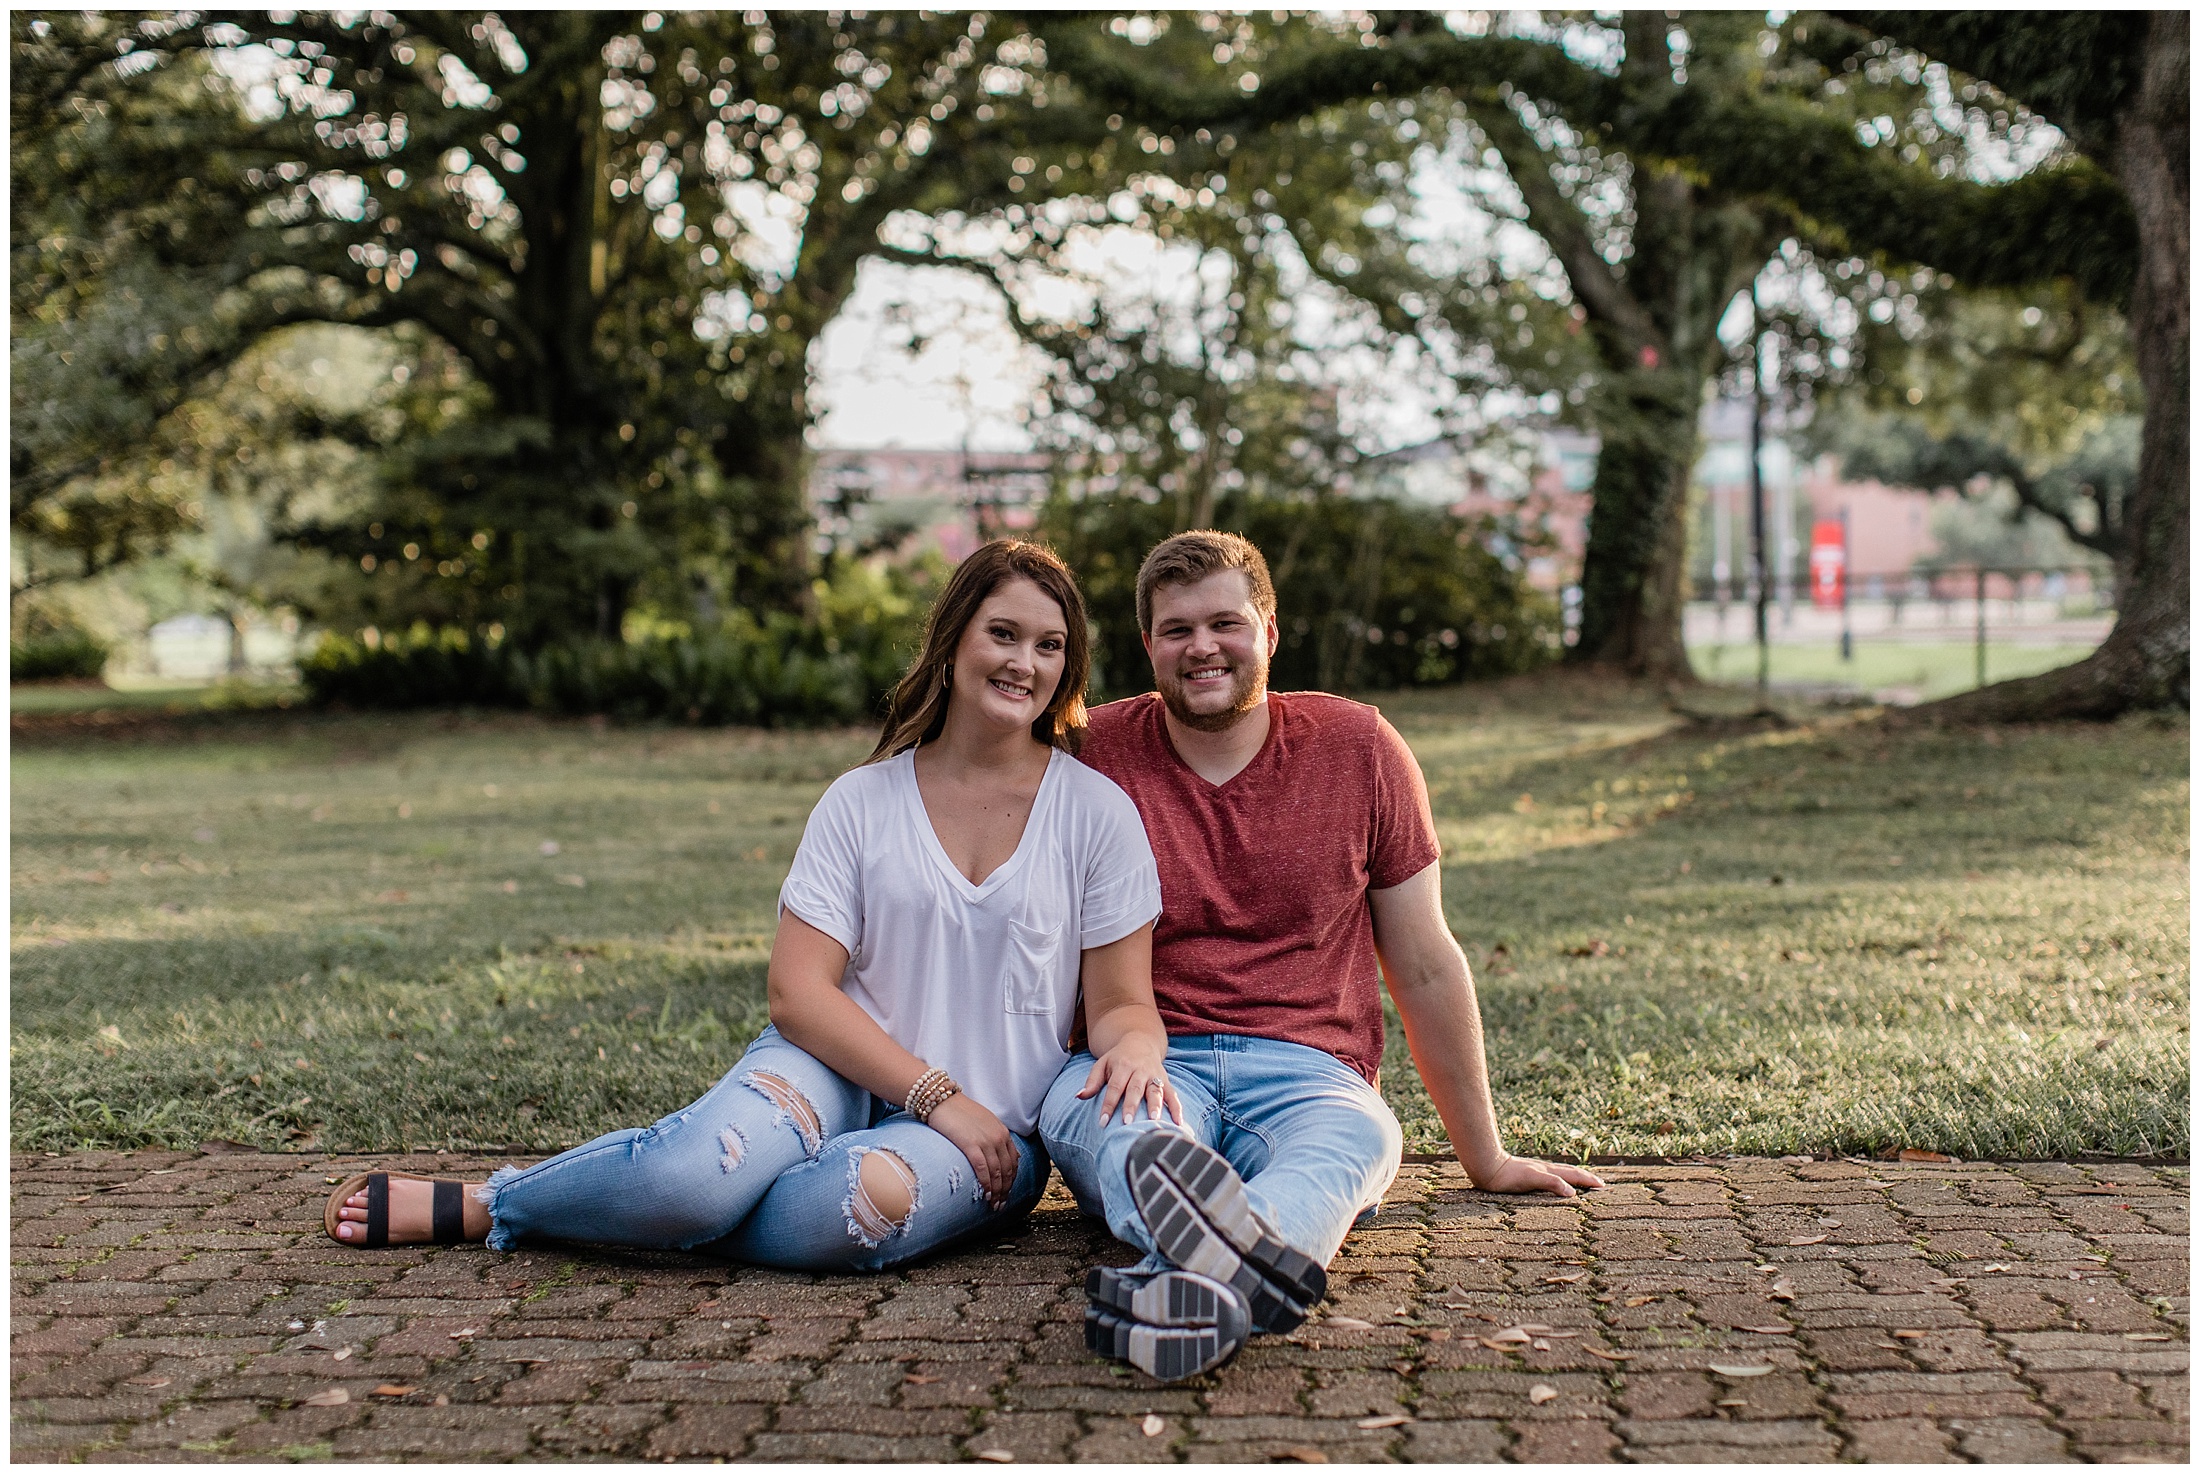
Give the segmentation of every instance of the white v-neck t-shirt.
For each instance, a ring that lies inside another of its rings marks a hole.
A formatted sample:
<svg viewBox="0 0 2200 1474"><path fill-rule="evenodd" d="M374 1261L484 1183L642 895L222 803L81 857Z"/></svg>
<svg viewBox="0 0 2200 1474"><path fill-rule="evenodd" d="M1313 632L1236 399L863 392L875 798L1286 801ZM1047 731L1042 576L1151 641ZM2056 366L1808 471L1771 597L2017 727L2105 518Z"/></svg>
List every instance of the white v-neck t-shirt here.
<svg viewBox="0 0 2200 1474"><path fill-rule="evenodd" d="M956 869L937 837L918 791L912 751L847 772L832 784L811 814L780 898L781 907L840 942L851 954L839 986L897 1042L953 1079L1018 1135L1032 1132L1040 1104L1065 1062L1079 993L1081 951L1121 940L1160 915L1161 897L1156 865L1136 806L1115 783L1058 749L1052 753L1017 849L979 885Z"/></svg>

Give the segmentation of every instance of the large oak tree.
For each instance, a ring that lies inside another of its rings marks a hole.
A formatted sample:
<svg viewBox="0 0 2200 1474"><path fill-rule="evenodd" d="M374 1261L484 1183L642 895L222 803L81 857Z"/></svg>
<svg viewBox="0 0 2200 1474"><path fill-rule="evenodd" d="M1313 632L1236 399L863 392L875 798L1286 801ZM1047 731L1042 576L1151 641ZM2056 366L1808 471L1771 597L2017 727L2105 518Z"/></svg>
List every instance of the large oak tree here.
<svg viewBox="0 0 2200 1474"><path fill-rule="evenodd" d="M531 643L578 634L615 635L636 592L676 567L702 582L701 599L779 608L804 597L812 558L803 480L809 352L897 211L984 210L1041 192L1030 150L1101 128L1076 107L1051 106L1018 25L996 18L899 13L277 12L17 30L17 47L60 48L41 107L61 122L50 143L104 181L110 220L177 280L199 281L244 303L206 358L216 369L283 324L311 321L426 332L463 361L473 399L453 398L450 422L393 448L384 505L341 523L294 528L296 536L362 562L427 561L476 592L476 615Z"/></svg>
<svg viewBox="0 0 2200 1474"><path fill-rule="evenodd" d="M2137 231L2123 189L2085 156L2059 157L2008 182L1980 182L1958 168L1961 139L1941 144L1939 165L1891 131L1878 150L1858 140L1858 96L1841 64L1856 51L1854 29L1801 18L1770 32L1754 16L1629 12L1615 29L1564 17L1510 33L1463 35L1395 14L1352 43L1285 48L1258 71L1232 63L1229 76L1161 72L1081 23L1044 25L1051 63L1157 128L1263 130L1353 99L1441 90L1469 112L1517 184L1529 223L1551 247L1588 319L1603 370L1590 417L1602 437L1576 658L1649 674L1685 674L1680 632L1684 486L1696 452L1694 415L1708 378L1725 365L1714 328L1774 245L1792 236L1826 259L1863 251L1941 268L1964 249L1962 276L1993 286L2067 279L2111 300L2132 288ZM1845 189L1881 211L1875 231L1825 204L1826 186ZM1619 184L1625 204L1600 217L1585 186Z"/></svg>
<svg viewBox="0 0 2200 1474"><path fill-rule="evenodd" d="M1807 104L1766 99L1725 114L1673 119L1665 142L1729 186L1773 192L1841 232L1858 248L1928 265L1979 287L2026 286L2064 277L2086 296L2127 314L2146 398L2137 480L2121 510L2118 622L2096 653L2071 667L1952 698L1931 709L1939 717L2011 720L2112 716L2133 707L2189 703L2189 259L2189 15L2184 12L1869 12L1820 25L1819 52L1834 66L1853 75L1894 46L1990 84L2055 124L2068 140L2071 157L2010 184L1990 185L1940 175L1859 141L1851 118Z"/></svg>

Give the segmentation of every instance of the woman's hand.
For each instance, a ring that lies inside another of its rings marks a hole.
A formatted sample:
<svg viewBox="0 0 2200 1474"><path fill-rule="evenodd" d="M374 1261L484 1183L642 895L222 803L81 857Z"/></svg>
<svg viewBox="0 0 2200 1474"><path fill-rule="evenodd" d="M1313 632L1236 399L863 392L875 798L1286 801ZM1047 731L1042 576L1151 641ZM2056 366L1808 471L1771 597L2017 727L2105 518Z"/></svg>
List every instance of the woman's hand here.
<svg viewBox="0 0 2200 1474"><path fill-rule="evenodd" d="M980 1186L995 1208L1005 1206L1020 1165L1020 1156L1011 1133L993 1112L966 1094L958 1092L931 1111L928 1124L955 1144L970 1161Z"/></svg>
<svg viewBox="0 0 2200 1474"><path fill-rule="evenodd" d="M1151 983L1151 923L1117 942L1083 951L1081 981L1084 988L1089 1044L1096 1060L1077 1097L1101 1096L1099 1118L1105 1126L1118 1102L1123 1106L1123 1122L1132 1122L1142 1101L1154 1121L1170 1118L1182 1127L1185 1114L1164 1069L1168 1039L1153 999Z"/></svg>
<svg viewBox="0 0 2200 1474"><path fill-rule="evenodd" d="M1096 1060L1077 1098L1100 1096L1100 1120L1104 1126L1119 1100L1123 1107L1123 1122L1132 1123L1139 1103L1143 1100L1152 1118L1160 1121L1165 1113L1181 1127L1185 1122L1181 1104L1165 1073L1165 1047L1156 1043L1151 1035L1142 1031L1128 1034Z"/></svg>

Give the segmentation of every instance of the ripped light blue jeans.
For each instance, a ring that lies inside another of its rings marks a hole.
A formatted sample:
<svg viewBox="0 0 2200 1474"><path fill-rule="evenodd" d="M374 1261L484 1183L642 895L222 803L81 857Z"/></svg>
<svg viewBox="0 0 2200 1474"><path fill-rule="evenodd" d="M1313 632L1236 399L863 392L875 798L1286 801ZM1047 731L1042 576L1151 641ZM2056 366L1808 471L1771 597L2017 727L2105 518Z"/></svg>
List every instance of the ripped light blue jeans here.
<svg viewBox="0 0 2200 1474"><path fill-rule="evenodd" d="M873 1272L1006 1227L1037 1201L1047 1180L1049 1161L1035 1137L1015 1138L1021 1163L1008 1202L998 1211L986 1202L967 1158L948 1138L852 1084L768 1027L709 1094L649 1127L616 1131L528 1168L503 1167L476 1194L491 1212L490 1247L511 1248L523 1239L546 1238L656 1249L692 1249L779 1269ZM874 1179L902 1187L911 1206L897 1217L894 1193L882 1208L865 1179L865 1158L885 1157Z"/></svg>

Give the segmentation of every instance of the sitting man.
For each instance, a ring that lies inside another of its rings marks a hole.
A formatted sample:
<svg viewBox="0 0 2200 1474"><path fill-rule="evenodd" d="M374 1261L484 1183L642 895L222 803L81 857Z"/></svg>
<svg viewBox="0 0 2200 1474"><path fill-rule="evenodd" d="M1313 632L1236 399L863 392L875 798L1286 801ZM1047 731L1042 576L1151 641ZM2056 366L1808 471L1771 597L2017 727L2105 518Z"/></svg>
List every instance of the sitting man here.
<svg viewBox="0 0 2200 1474"><path fill-rule="evenodd" d="M1486 1191L1572 1193L1604 1185L1589 1171L1509 1156L1496 1133L1471 971L1442 914L1437 839L1422 774L1402 739L1374 708L1322 693L1267 693L1265 680L1278 637L1275 593L1261 552L1236 535L1189 531L1155 546L1139 572L1136 609L1159 691L1094 709L1081 758L1125 789L1140 811L1160 869L1164 909L1153 938L1153 989L1170 1036L1166 1070L1183 1110L1181 1131L1155 1106L1102 1120L1091 1099L1100 1086L1090 1053L1070 1059L1040 1111L1044 1142L1082 1208L1148 1256L1132 1270L1095 1269L1088 1278L1087 1344L1169 1381L1214 1368L1234 1354L1250 1330L1289 1331L1327 1292L1326 1266L1355 1220L1375 1209L1401 1163L1402 1131L1375 1086L1385 1044L1381 984L1386 976L1413 1058L1470 1179Z"/></svg>

